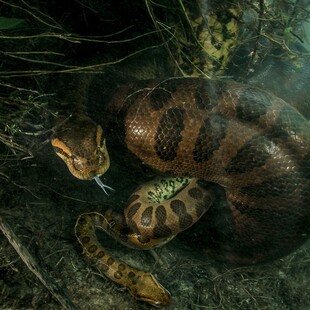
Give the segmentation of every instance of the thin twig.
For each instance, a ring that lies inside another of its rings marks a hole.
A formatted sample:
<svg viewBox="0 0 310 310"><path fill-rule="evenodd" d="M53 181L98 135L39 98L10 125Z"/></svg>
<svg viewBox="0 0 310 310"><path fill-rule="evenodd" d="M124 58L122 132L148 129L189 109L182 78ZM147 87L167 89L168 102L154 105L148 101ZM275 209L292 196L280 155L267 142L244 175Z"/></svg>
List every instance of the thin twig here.
<svg viewBox="0 0 310 310"><path fill-rule="evenodd" d="M0 214L0 229L21 258L28 268L41 282L59 302L63 307L64 309L77 310L79 309L71 300L64 289L60 288L54 281L46 272L45 270L41 269L35 260L28 251L25 246L23 246L19 239Z"/></svg>

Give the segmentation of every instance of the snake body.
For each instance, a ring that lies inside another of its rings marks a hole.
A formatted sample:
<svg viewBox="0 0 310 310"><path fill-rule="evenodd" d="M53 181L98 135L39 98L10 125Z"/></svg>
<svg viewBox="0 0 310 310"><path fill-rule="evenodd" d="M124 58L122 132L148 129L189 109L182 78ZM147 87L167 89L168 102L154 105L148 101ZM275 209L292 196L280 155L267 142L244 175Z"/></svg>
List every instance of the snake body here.
<svg viewBox="0 0 310 310"><path fill-rule="evenodd" d="M310 225L310 126L308 121L296 110L283 100L257 87L223 80L211 80L196 78L173 78L165 80L155 80L132 83L120 88L107 106L103 123L103 132L96 141L102 140L101 135L108 141L111 128L115 135L113 143L118 143L137 159L160 174L189 179L169 197L156 198L162 187L154 185L150 188L139 188L129 199L124 215L116 215L110 212L101 215L89 213L81 216L76 224L76 235L86 254L94 259L100 260L104 253L95 237L94 227L99 227L125 244L139 248L151 248L166 242L199 220L204 223L204 233L209 242L204 243L202 250L216 258L233 263L250 264L272 260L288 254L308 239ZM106 259L103 263L106 275L137 292L136 281L127 282L126 277L115 268L122 269L123 263L114 260L112 265ZM91 176L99 175L108 168L107 152L98 154L98 149L106 148L100 144L92 153L92 162L100 162L99 170L92 169ZM169 296L153 277L153 287L160 289L161 298L142 297L137 293L132 294L139 298L157 304L168 304ZM213 184L218 184L224 189L226 197L226 208L218 208L214 203ZM57 153L61 152L66 163L70 167L71 156L60 147L63 140L60 134L56 133L52 140ZM135 269L134 273L139 279L144 276ZM107 222L101 225L97 222Z"/></svg>

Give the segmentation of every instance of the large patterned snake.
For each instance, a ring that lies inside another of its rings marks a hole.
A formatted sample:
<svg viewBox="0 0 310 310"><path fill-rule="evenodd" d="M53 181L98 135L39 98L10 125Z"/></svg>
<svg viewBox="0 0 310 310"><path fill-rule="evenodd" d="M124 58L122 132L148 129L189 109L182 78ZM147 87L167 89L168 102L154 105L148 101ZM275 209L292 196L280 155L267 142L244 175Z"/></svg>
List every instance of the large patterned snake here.
<svg viewBox="0 0 310 310"><path fill-rule="evenodd" d="M135 158L164 176L139 188L130 197L123 216L108 209L101 214L94 212L81 215L76 223L76 235L85 252L109 278L127 287L135 297L155 304L168 305L170 296L151 274L134 269L110 256L96 239L95 228L101 228L121 242L132 247L146 249L165 243L200 219L206 222L205 230L213 239L203 250L214 257L234 263L249 264L271 260L287 254L307 240L310 226L310 126L308 121L296 110L283 100L262 89L229 81L194 78L173 78L162 81L157 80L132 83L119 89L106 108L103 130L86 116L73 116L52 136L52 143L58 155L63 158L73 175L83 179L91 179L104 173L109 168L109 158L105 143L109 138L109 129L112 128L120 142ZM216 183L225 190L227 203L226 210L218 209L214 202Z"/></svg>

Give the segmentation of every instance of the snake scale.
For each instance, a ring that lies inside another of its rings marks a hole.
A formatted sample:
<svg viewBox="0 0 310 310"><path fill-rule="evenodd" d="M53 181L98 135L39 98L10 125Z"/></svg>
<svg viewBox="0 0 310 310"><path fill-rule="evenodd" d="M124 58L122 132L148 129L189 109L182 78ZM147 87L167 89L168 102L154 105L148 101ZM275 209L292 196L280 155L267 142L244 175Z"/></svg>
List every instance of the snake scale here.
<svg viewBox="0 0 310 310"><path fill-rule="evenodd" d="M85 252L109 278L127 287L136 298L160 305L169 304L170 295L151 274L134 269L110 256L96 238L95 229L100 228L121 242L132 247L146 249L163 244L199 220L205 222L206 236L212 236L212 242L201 249L210 256L232 263L251 264L275 259L290 253L308 239L310 219L309 205L310 197L310 124L297 110L281 99L258 87L224 80L210 80L199 78L169 78L171 79L134 82L120 88L106 107L102 128L85 116L72 117L52 136L52 143L58 155L63 158L72 173L82 179L91 179L104 173L109 168L109 157L105 142L109 137L111 129L116 134L114 143L119 143L134 157L147 166L165 176L139 188L129 198L124 214L117 214L109 209L101 214L94 212L82 214L76 223L76 235ZM226 197L226 206L224 210L213 204L216 194L213 189L216 183L224 189ZM79 128L78 133L71 132L75 128ZM169 194L161 189L166 187Z"/></svg>

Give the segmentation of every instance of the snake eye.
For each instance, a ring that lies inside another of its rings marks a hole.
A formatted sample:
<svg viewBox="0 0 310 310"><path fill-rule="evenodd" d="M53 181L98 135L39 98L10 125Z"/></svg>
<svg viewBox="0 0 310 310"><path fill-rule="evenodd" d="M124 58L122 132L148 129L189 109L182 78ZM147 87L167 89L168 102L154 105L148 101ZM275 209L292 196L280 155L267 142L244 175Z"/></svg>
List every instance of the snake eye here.
<svg viewBox="0 0 310 310"><path fill-rule="evenodd" d="M104 153L106 149L106 141L107 140L103 139L101 145L98 145L96 150L96 154Z"/></svg>

